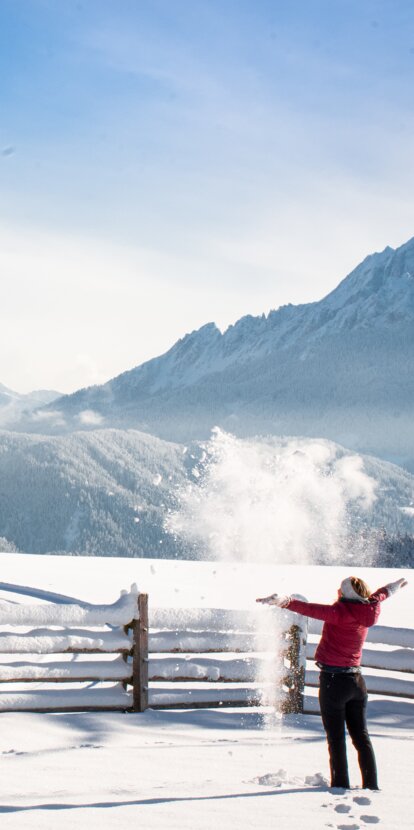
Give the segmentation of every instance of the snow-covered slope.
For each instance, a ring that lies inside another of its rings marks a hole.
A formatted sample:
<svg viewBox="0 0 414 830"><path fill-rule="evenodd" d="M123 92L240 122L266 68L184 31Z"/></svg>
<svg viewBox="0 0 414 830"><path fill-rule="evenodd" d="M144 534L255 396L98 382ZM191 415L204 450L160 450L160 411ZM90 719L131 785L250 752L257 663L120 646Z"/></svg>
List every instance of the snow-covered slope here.
<svg viewBox="0 0 414 830"><path fill-rule="evenodd" d="M81 554L201 558L217 554L214 537L227 538L228 547L242 562L245 548L258 548L257 556L272 561L295 561L296 548L323 563L334 549L337 562L350 555L347 546L348 522L352 533L384 528L390 536L414 533L414 477L400 468L375 459L361 458L330 442L295 439L237 440L227 435L204 446L196 443L186 447L134 431L98 430L62 436L34 436L0 432L0 549L38 553L64 552ZM402 555L400 547L396 554L396 565L410 560ZM178 515L178 520L166 532L166 521ZM187 532L176 532L181 516ZM374 560L378 538L370 549Z"/></svg>
<svg viewBox="0 0 414 830"><path fill-rule="evenodd" d="M0 433L0 547L6 549L11 545L20 550L43 553L49 551L138 556L161 555L165 537L163 522L168 507L175 506L174 492L185 479L185 465L182 459L182 448L144 434L109 430L91 433L79 433L62 437L28 436L5 432ZM179 554L181 546L177 543L170 555Z"/></svg>
<svg viewBox="0 0 414 830"><path fill-rule="evenodd" d="M411 426L414 398L414 239L396 250L390 248L368 257L330 294L318 302L297 306L287 305L260 317L245 316L222 334L212 322L177 342L167 353L117 377L102 386L92 387L61 398L15 425L19 430L57 432L102 427L132 427L177 441L205 438L216 423L243 436L263 432L326 437L358 450L375 454L408 466L414 465L414 431Z"/></svg>

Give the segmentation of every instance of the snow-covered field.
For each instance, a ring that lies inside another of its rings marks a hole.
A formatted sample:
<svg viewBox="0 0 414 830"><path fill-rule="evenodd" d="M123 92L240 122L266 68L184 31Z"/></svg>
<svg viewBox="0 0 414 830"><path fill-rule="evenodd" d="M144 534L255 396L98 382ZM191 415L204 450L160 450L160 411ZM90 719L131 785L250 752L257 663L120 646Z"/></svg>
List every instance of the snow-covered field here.
<svg viewBox="0 0 414 830"><path fill-rule="evenodd" d="M272 728L264 728L258 713L204 710L200 711L149 711L142 715L102 714L51 715L5 714L1 716L2 735L0 816L3 828L124 828L132 825L140 827L209 830L213 828L289 828L293 826L315 830L325 827L360 828L377 823L386 830L412 828L411 787L414 772L412 718L394 715L389 711L371 716L371 728L379 763L382 791L377 794L356 789L343 793L330 792L324 779L327 774L326 748L319 718L313 716L289 717ZM359 782L354 756L350 753L352 780Z"/></svg>
<svg viewBox="0 0 414 830"><path fill-rule="evenodd" d="M121 828L133 823L146 828L209 828L291 827L293 823L308 830L330 827L351 830L377 824L387 830L404 830L412 826L410 790L413 777L414 702L376 698L370 703L369 722L379 764L381 792L373 793L358 789L359 776L353 747L349 748L351 779L355 788L347 792L331 792L327 786L328 767L325 740L319 717L310 715L273 718L256 710L147 711L143 714L104 713L54 714L0 713L2 742L0 811L2 827L15 828ZM250 609L256 597L274 590L302 593L310 600L333 601L338 582L347 572L344 568L280 567L157 560L77 558L0 554L1 573L0 598L9 602L39 604L60 594L89 602L110 603L117 599L120 590L135 582L148 593L153 607L204 607ZM413 582L407 588L384 604L381 625L410 627L413 602ZM394 577L394 571L360 570L373 589ZM29 588L25 593L10 588L15 584ZM396 576L410 578L410 573L399 571Z"/></svg>

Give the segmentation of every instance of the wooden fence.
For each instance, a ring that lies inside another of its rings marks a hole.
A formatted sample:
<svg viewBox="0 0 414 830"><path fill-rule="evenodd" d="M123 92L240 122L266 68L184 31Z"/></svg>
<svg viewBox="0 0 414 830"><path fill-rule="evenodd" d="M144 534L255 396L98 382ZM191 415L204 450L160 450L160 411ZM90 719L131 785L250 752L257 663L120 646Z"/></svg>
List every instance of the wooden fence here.
<svg viewBox="0 0 414 830"><path fill-rule="evenodd" d="M311 620L308 636L306 619L290 612L269 608L248 612L213 609L152 609L148 616L148 596L140 593L125 610L130 621L114 624L110 612L107 623L93 615L79 618L81 627L75 627L69 611L47 606L47 627L31 628L30 608L22 605L0 613L0 711L93 711L103 709L143 712L146 708L180 708L276 705L284 712L319 712L315 692L319 673L314 667L314 656L321 625ZM370 630L362 660L369 693L414 700L414 680L406 676L414 673L414 634L412 630L377 626ZM37 605L33 619L40 615Z"/></svg>
<svg viewBox="0 0 414 830"><path fill-rule="evenodd" d="M99 622L105 607L101 607L98 626L94 614L90 625L80 612L82 627L74 627L73 620L82 609L57 606L42 606L47 624L45 628L29 628L34 619L42 616L39 607L15 606L0 613L0 711L93 711L103 709L143 712L146 708L258 705L273 700L280 686L283 711L302 711L303 701L305 630L290 619L283 629L274 628L277 617L268 608L265 639L259 651L256 633L257 617L245 613L212 609L153 609L150 630L148 619L148 595L139 594L133 620L119 626ZM30 692L17 688L30 685ZM3 691L7 684L12 687L10 692ZM108 606L110 619L112 606Z"/></svg>
<svg viewBox="0 0 414 830"><path fill-rule="evenodd" d="M148 706L148 665L147 652L148 630L148 596L140 593L134 600L136 610L130 623L118 625L104 623L106 607L109 621L115 606L97 606L96 614L86 611L83 615L80 606L14 606L10 609L2 609L0 637L0 711L94 711L99 709L142 711ZM42 618L42 610L47 620L47 627L31 629L32 619ZM26 658L17 662L7 659L13 655ZM16 689L17 685L32 686L29 691ZM79 616L82 627L74 627L73 622ZM13 685L10 692L4 692L5 684ZM125 613L131 612L131 601ZM9 625L8 614L13 621Z"/></svg>
<svg viewBox="0 0 414 830"><path fill-rule="evenodd" d="M153 708L178 708L277 705L285 712L299 712L303 710L306 634L306 620L295 613L282 617L269 608L261 608L255 613L214 609L164 609L153 609L150 615L149 644L149 705Z"/></svg>
<svg viewBox="0 0 414 830"><path fill-rule="evenodd" d="M156 608L150 616L149 645L149 706L156 708L210 706L245 706L276 702L284 712L320 713L316 690L319 683L319 669L315 667L314 657L322 626L319 621L309 620L309 630L305 618L287 611L282 612L278 609L266 609L269 631L258 645L257 630L260 625L258 615L241 612L218 611L213 609L180 611ZM369 630L361 664L369 693L373 695L393 697L408 701L414 699L414 630L376 625ZM273 674L260 670L267 657L277 667ZM282 690L282 694L267 694L269 681ZM271 617L279 622L272 631Z"/></svg>

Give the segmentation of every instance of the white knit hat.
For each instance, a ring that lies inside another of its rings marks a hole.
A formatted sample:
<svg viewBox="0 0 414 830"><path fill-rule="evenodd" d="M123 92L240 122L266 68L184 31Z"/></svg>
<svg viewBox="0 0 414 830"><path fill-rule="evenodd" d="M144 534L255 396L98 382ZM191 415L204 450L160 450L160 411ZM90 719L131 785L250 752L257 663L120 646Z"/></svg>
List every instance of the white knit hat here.
<svg viewBox="0 0 414 830"><path fill-rule="evenodd" d="M340 587L341 593L343 598L351 600L357 600L361 602L367 602L368 598L363 597L354 589L350 576L342 581Z"/></svg>

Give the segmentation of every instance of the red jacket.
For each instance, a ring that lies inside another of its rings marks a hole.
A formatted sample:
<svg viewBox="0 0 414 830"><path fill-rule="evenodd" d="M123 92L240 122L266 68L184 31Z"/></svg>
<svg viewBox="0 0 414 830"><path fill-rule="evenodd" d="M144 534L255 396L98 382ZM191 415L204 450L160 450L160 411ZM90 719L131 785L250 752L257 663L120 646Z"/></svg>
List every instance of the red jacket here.
<svg viewBox="0 0 414 830"><path fill-rule="evenodd" d="M288 609L308 617L325 621L320 641L315 654L315 660L321 663L332 666L356 666L360 665L362 650L369 628L377 622L380 612L380 603L390 596L386 588L380 588L365 602L341 599L331 605L316 604L294 599L289 602Z"/></svg>

